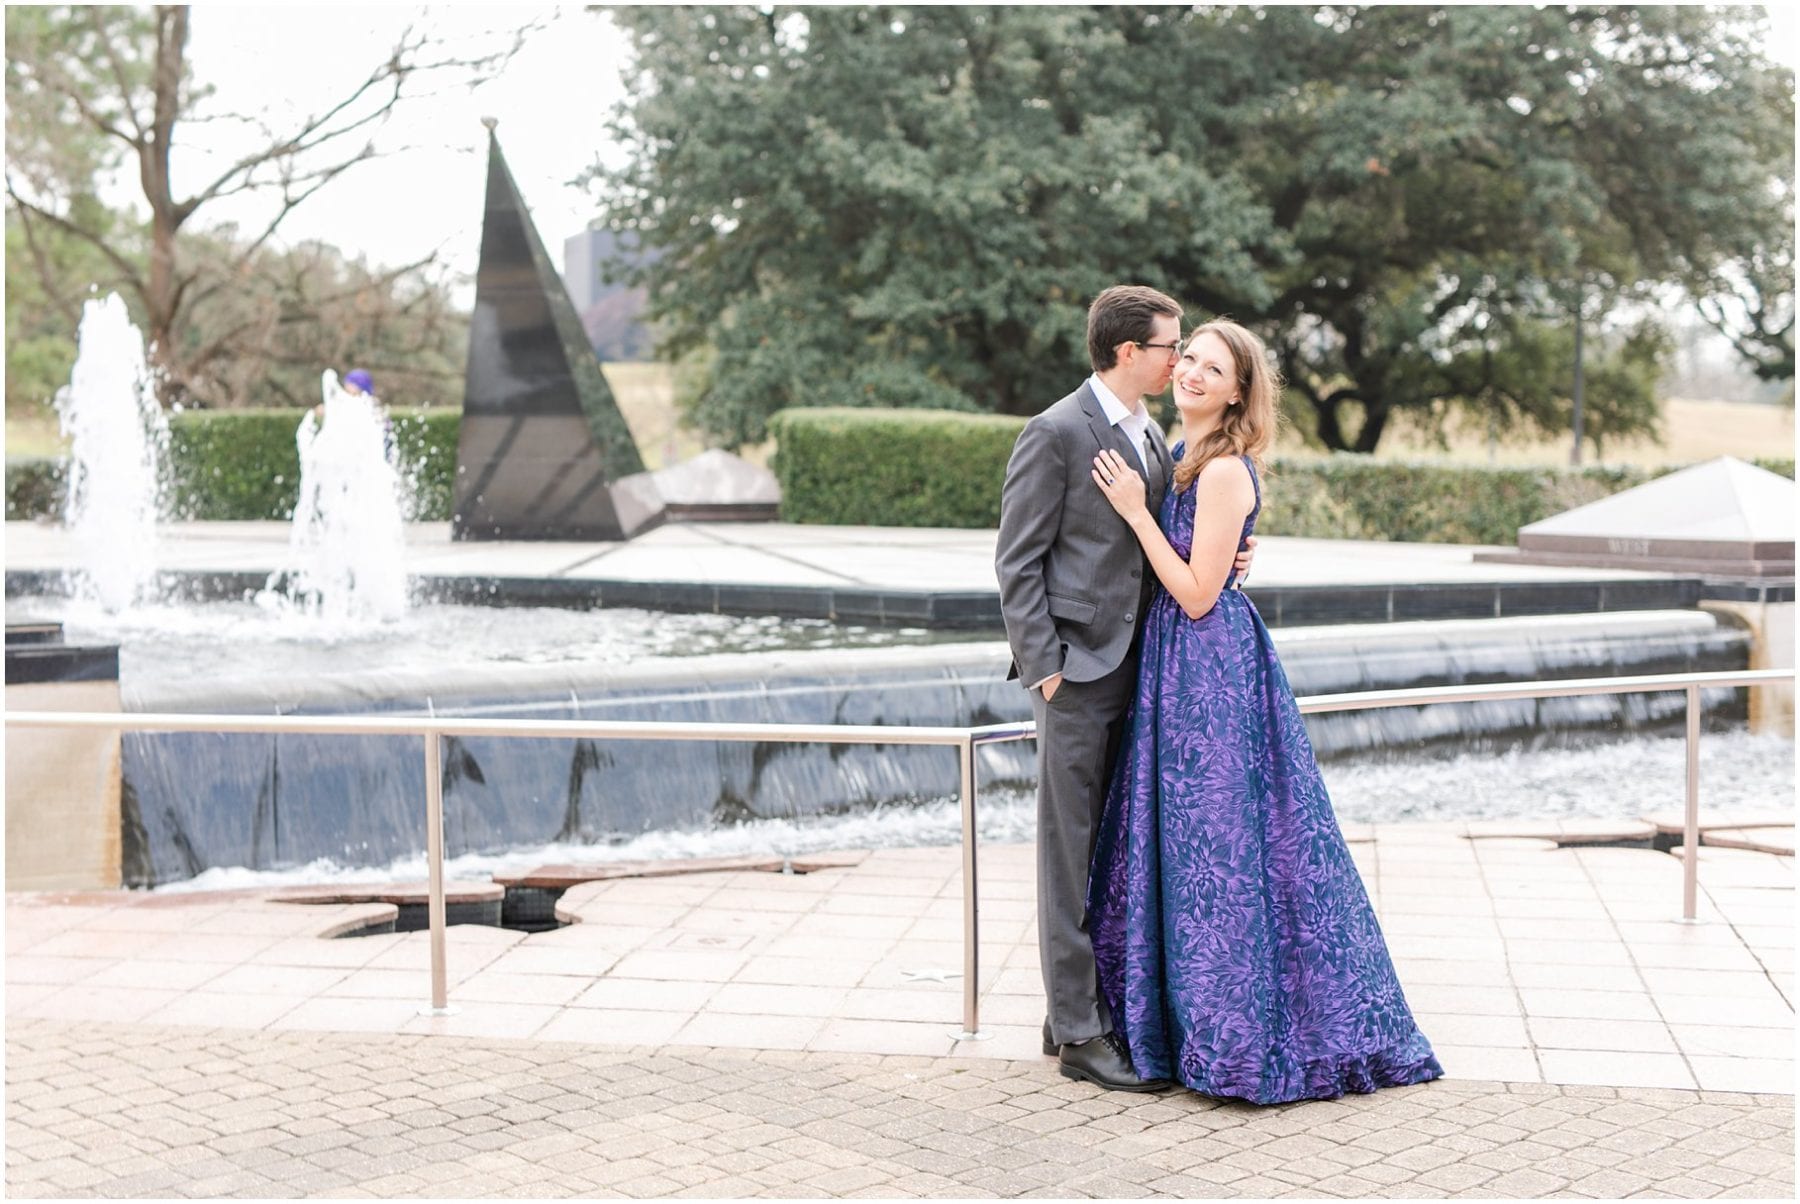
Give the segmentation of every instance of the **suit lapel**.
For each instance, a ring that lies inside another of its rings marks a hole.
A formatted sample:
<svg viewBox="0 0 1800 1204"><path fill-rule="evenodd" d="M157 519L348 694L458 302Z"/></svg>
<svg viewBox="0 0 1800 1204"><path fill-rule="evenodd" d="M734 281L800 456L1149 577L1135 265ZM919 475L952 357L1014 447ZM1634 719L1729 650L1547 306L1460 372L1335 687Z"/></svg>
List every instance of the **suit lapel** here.
<svg viewBox="0 0 1800 1204"><path fill-rule="evenodd" d="M1096 450L1107 448L1123 451L1123 446L1117 430L1108 419L1104 408L1093 391L1090 383L1084 382L1078 393L1081 405L1096 443Z"/></svg>
<svg viewBox="0 0 1800 1204"><path fill-rule="evenodd" d="M1103 407L1088 382L1084 382L1077 395L1098 449L1110 448L1125 458L1126 462L1145 477L1146 501L1154 514L1159 509L1163 495L1172 476L1172 461L1154 419L1149 425L1150 437L1155 449L1154 464L1140 462L1140 452L1124 429L1110 422Z"/></svg>

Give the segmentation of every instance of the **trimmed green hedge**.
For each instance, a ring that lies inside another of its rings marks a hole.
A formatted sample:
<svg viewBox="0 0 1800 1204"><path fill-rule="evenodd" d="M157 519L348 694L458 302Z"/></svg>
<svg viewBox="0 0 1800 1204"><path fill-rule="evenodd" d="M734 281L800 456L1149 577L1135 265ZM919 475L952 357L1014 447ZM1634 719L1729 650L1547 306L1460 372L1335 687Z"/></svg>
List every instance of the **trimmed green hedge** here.
<svg viewBox="0 0 1800 1204"><path fill-rule="evenodd" d="M991 528L997 525L1001 480L1023 419L928 410L838 408L785 410L771 420L779 447L772 464L783 490L783 518L817 524ZM1353 539L1512 544L1520 526L1645 482L1668 469L1607 468L1505 468L1383 461L1341 454L1327 459L1278 459L1270 466L1268 503L1258 527L1264 534ZM171 416L174 513L195 520L288 519L296 498L298 466L294 437L300 411L203 411ZM456 410L392 412L402 471L412 480L417 520L444 521L450 516L460 415ZM9 521L60 514L65 464L56 458L9 457L6 463L6 516ZM1792 478L1792 459L1757 459L1756 465Z"/></svg>
<svg viewBox="0 0 1800 1204"><path fill-rule="evenodd" d="M5 463L6 521L15 521L54 516L61 514L65 487L64 477L66 462L61 458L32 456L7 457Z"/></svg>
<svg viewBox="0 0 1800 1204"><path fill-rule="evenodd" d="M1005 465L1024 420L938 411L835 408L782 410L770 422L779 447L772 465L783 490L783 518L802 523L980 528L996 526ZM1325 458L1278 458L1269 466L1267 505L1258 526L1262 534L1324 538L1511 545L1521 526L1639 485L1674 468L1592 467L1580 469L1510 468L1385 461L1345 454ZM1793 460L1758 459L1757 466L1793 477Z"/></svg>
<svg viewBox="0 0 1800 1204"><path fill-rule="evenodd" d="M303 414L296 410L190 412L170 416L171 512L185 520L289 520L297 497L299 467L295 436ZM401 473L413 483L414 519L442 522L450 517L460 412L455 410L397 410L391 413ZM35 458L8 458L6 472L7 520L59 515L64 493L64 460Z"/></svg>
<svg viewBox="0 0 1800 1204"><path fill-rule="evenodd" d="M170 416L169 466L172 489L169 512L186 520L275 520L291 518L297 495L299 468L295 434L302 417L301 411L197 411Z"/></svg>
<svg viewBox="0 0 1800 1204"><path fill-rule="evenodd" d="M782 517L790 522L847 525L980 528L998 525L1001 481L1013 446L1025 419L934 410L839 408L808 408L784 410L771 417L770 428L778 448L771 465L782 487Z"/></svg>
<svg viewBox="0 0 1800 1204"><path fill-rule="evenodd" d="M1270 464L1267 483L1268 500L1257 525L1260 534L1359 540L1511 545L1523 525L1596 501L1661 475L1661 470L1597 467L1575 470L1551 468L1509 468L1381 461L1342 453L1323 460L1279 458Z"/></svg>

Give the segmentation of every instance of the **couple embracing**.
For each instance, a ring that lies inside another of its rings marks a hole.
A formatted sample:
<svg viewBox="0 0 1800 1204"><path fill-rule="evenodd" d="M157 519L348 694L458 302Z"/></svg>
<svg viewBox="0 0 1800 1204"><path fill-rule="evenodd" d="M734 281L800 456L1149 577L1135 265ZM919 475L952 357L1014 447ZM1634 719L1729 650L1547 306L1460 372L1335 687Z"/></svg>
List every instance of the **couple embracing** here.
<svg viewBox="0 0 1800 1204"><path fill-rule="evenodd" d="M1006 468L996 565L1014 670L1029 693L1038 731L1038 926L1047 1008L1043 1045L1066 1076L1121 1090L1157 1090L1173 1080L1208 1095L1275 1103L1423 1082L1443 1073L1408 1009L1376 919L1340 832L1286 677L1255 606L1235 588L1250 565L1262 489L1257 469L1275 434L1279 380L1257 336L1231 321L1207 322L1181 341L1181 306L1155 289L1123 285L1102 292L1087 315L1092 377L1026 425ZM1143 403L1172 382L1184 438L1169 449Z"/></svg>

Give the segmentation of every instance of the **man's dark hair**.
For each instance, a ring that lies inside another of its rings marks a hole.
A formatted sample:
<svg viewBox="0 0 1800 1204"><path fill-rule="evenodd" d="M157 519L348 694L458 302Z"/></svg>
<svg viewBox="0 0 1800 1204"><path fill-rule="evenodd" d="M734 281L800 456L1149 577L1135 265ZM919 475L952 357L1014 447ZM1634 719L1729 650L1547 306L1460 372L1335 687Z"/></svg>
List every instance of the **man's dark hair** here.
<svg viewBox="0 0 1800 1204"><path fill-rule="evenodd" d="M1108 288L1096 297L1088 312L1087 338L1091 364L1096 372L1109 370L1117 364L1117 347L1124 342L1144 342L1151 338L1154 319L1161 314L1181 319L1184 312L1178 303L1162 292L1145 286L1120 285Z"/></svg>

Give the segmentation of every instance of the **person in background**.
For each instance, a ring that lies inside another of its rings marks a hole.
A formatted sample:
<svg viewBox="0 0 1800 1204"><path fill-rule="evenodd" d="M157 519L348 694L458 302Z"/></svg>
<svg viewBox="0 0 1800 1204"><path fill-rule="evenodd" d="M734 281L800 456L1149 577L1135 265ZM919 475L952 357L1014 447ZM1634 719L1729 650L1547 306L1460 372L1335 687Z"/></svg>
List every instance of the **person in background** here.
<svg viewBox="0 0 1800 1204"><path fill-rule="evenodd" d="M384 456L390 464L396 463L397 445L392 421L376 394L372 374L364 368L354 368L343 375L340 385L344 393L350 396L367 396L375 406L382 423ZM324 407L322 403L312 411L316 421L322 423L324 419Z"/></svg>

